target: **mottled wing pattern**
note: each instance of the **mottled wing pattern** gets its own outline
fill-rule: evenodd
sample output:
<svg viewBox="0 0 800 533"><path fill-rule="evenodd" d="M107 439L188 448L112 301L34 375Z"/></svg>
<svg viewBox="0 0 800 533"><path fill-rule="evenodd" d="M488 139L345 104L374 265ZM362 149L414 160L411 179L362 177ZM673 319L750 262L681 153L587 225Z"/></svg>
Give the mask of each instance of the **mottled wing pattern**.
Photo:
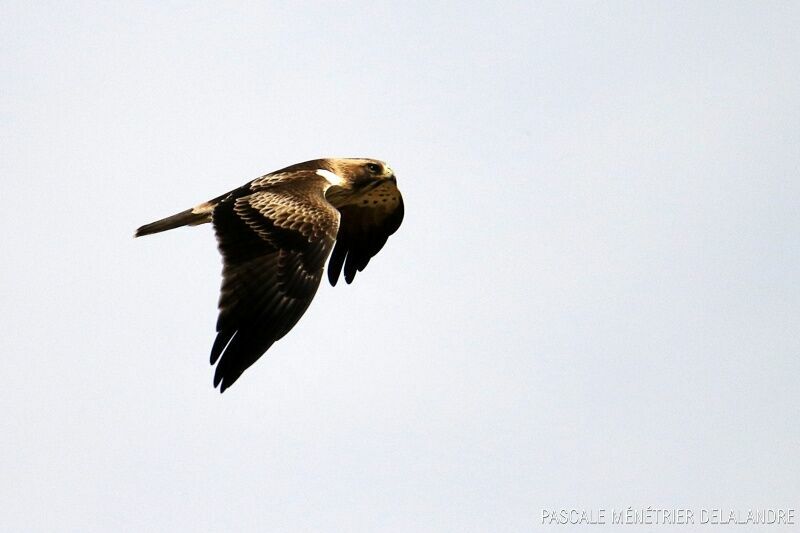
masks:
<svg viewBox="0 0 800 533"><path fill-rule="evenodd" d="M224 265L217 326L218 333L211 352L211 364L218 362L213 383L224 391L275 342L291 330L310 304L320 283L325 262L331 250L336 235L339 213L325 200L318 176L307 170L292 175L266 176L250 184L251 188L246 195L220 203L213 212L213 222ZM292 186L282 186L290 180Z"/></svg>
<svg viewBox="0 0 800 533"><path fill-rule="evenodd" d="M354 196L345 197L335 186L328 190L327 199L340 210L341 218L336 243L328 265L328 278L331 284L335 286L343 267L345 280L348 284L352 282L357 271L362 271L367 265L372 257L378 253L392 234L400 227L404 214L403 200L394 180L383 180Z"/></svg>

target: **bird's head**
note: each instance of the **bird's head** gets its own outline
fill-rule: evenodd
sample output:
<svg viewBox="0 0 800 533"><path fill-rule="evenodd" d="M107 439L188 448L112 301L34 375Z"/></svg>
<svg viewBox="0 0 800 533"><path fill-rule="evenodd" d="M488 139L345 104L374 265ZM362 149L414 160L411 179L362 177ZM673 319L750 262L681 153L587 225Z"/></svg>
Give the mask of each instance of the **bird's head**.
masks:
<svg viewBox="0 0 800 533"><path fill-rule="evenodd" d="M316 172L325 177L332 185L326 194L329 201L338 207L361 200L372 191L396 184L396 178L393 171L385 162L373 159L349 158L347 159L331 159L326 161L328 169Z"/></svg>
<svg viewBox="0 0 800 533"><path fill-rule="evenodd" d="M346 188L359 189L368 185L386 180L395 180L393 170L384 162L376 159L348 158L346 159L332 159L328 161L330 167L330 171L342 179L345 183L335 184Z"/></svg>

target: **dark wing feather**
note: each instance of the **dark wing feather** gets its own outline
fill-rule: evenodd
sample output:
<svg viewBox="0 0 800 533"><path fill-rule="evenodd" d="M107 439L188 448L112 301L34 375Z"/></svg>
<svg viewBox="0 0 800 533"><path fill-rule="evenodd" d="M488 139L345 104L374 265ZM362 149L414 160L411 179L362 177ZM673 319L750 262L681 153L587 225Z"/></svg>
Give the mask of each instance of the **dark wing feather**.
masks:
<svg viewBox="0 0 800 533"><path fill-rule="evenodd" d="M332 189L327 198L339 209L341 216L336 243L328 265L328 278L331 284L335 286L343 267L345 280L348 284L352 282L357 271L362 271L373 257L381 250L390 235L397 231L403 221L404 207L402 197L393 180L385 180L354 197L337 196L343 194Z"/></svg>
<svg viewBox="0 0 800 533"><path fill-rule="evenodd" d="M275 187L219 204L213 212L213 222L224 264L219 316L217 324L217 336L211 351L211 364L217 363L213 385L223 392L276 341L288 333L307 309L319 285L326 259L331 250L337 226L338 212L324 200L321 185L303 190L295 185L291 189Z"/></svg>

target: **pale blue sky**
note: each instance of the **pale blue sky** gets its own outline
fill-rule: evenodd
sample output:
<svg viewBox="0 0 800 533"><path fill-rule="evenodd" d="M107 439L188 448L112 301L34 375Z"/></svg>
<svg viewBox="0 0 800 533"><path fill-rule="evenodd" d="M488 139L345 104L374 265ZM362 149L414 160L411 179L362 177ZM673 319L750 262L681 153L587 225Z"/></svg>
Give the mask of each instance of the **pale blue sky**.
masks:
<svg viewBox="0 0 800 533"><path fill-rule="evenodd" d="M177 3L5 2L0 5L0 172L3 177L0 350L5 371L0 459L0 529L11 531L550 531L540 523L542 508L797 507L800 496L800 283L800 5L792 2L417 2L313 2ZM306 317L222 397L212 388L208 354L214 334L221 265L209 226L133 240L135 227L203 201L284 165L328 155L385 158L396 171L407 205L404 225L352 286L322 286Z"/></svg>

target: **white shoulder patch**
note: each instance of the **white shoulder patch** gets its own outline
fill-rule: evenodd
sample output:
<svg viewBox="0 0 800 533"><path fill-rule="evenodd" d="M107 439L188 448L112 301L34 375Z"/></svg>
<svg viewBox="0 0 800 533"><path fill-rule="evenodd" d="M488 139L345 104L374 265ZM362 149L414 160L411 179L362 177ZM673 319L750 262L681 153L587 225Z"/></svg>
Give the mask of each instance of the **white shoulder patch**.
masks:
<svg viewBox="0 0 800 533"><path fill-rule="evenodd" d="M324 178L332 185L342 185L345 180L335 173L325 169L316 169L316 174Z"/></svg>

